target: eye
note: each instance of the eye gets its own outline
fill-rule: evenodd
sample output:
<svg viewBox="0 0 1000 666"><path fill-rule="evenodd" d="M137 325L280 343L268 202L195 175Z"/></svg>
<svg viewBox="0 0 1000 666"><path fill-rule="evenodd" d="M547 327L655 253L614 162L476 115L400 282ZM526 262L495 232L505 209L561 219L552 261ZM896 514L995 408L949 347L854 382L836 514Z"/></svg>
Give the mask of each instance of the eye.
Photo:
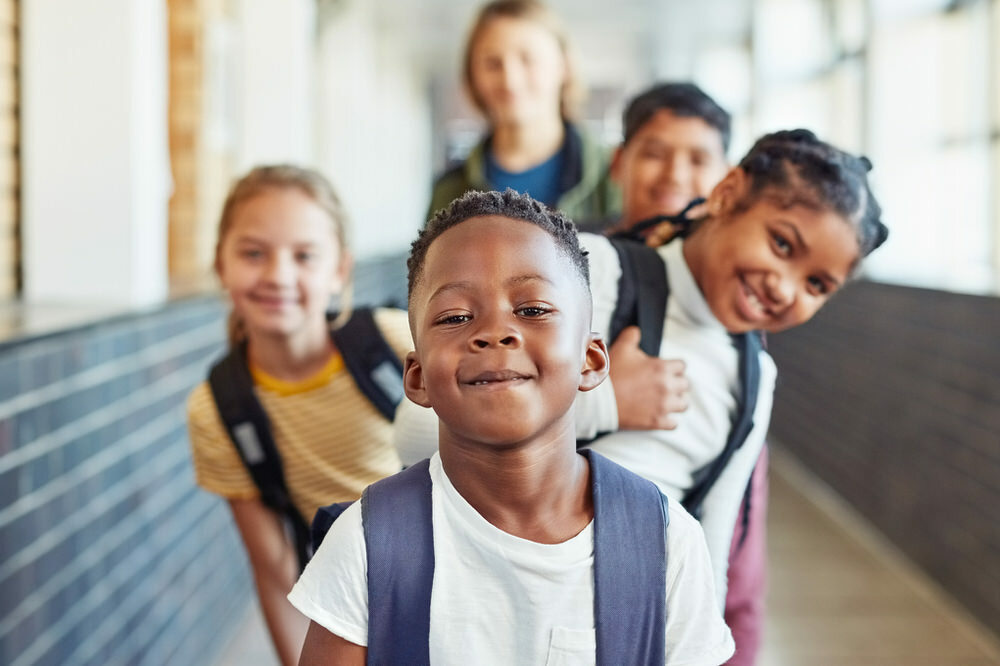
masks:
<svg viewBox="0 0 1000 666"><path fill-rule="evenodd" d="M466 313L449 313L441 316L435 319L433 325L438 326L457 325L471 321L472 317Z"/></svg>
<svg viewBox="0 0 1000 666"><path fill-rule="evenodd" d="M787 256L791 253L792 247L791 243L782 235L772 231L772 238L776 251L783 256Z"/></svg>
<svg viewBox="0 0 1000 666"><path fill-rule="evenodd" d="M314 260L317 256L315 252L307 251L298 251L295 256L296 260L300 263L308 263Z"/></svg>
<svg viewBox="0 0 1000 666"><path fill-rule="evenodd" d="M531 318L539 318L552 312L552 309L541 305L529 305L527 306L523 306L514 311L520 316Z"/></svg>
<svg viewBox="0 0 1000 666"><path fill-rule="evenodd" d="M810 277L808 280L810 291L816 294L825 295L830 292L830 288L827 282L817 277Z"/></svg>
<svg viewBox="0 0 1000 666"><path fill-rule="evenodd" d="M255 248L246 248L239 251L239 256L246 259L251 260L258 259L263 257L263 251L259 249Z"/></svg>

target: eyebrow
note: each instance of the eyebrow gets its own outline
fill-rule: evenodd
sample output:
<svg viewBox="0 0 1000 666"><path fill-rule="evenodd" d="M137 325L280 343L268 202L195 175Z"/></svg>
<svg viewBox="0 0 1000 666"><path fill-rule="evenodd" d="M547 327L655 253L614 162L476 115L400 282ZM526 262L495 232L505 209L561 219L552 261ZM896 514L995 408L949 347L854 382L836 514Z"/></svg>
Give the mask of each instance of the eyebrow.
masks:
<svg viewBox="0 0 1000 666"><path fill-rule="evenodd" d="M514 276L505 280L504 285L506 287L517 286L526 283L538 281L554 286L554 282L548 278L539 274L532 273ZM440 286L431 293L427 300L430 301L445 293L453 291L464 291L472 289L473 285L471 281L454 281Z"/></svg>

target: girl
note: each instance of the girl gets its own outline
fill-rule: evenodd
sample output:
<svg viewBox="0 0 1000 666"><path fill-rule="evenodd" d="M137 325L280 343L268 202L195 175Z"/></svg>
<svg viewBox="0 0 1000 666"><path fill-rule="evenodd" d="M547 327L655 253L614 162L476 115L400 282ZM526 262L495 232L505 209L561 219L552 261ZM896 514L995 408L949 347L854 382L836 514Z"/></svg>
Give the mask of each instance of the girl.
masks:
<svg viewBox="0 0 1000 666"><path fill-rule="evenodd" d="M231 301L230 345L241 351L253 383L253 392L267 416L291 503L307 526L320 505L357 498L367 484L398 471L401 466L391 440L391 424L358 389L332 339L326 314L332 297L338 297L343 309L333 326L351 319L348 302L351 266L346 240L346 218L336 195L324 178L315 172L291 166L267 166L254 169L234 185L224 205L218 230L215 269ZM200 486L227 499L247 551L263 613L279 657L284 664L295 664L309 623L285 599L300 571L295 544L287 537L281 516L266 505L224 424L208 381L195 388L188 401L188 419L196 479ZM373 321L400 359L411 347L406 314L400 310L377 310Z"/></svg>
<svg viewBox="0 0 1000 666"><path fill-rule="evenodd" d="M618 194L608 177L609 154L571 121L581 91L565 34L555 14L536 0L496 0L481 8L467 40L463 61L464 84L476 108L484 114L489 125L488 135L461 164L442 175L434 185L430 213L437 211L468 190L513 189L526 194L577 219L593 219L618 211Z"/></svg>
<svg viewBox="0 0 1000 666"><path fill-rule="evenodd" d="M670 292L659 356L684 360L689 387L687 411L677 415L676 430L619 431L599 437L590 447L658 484L667 495L681 501L697 482L699 475L722 452L742 400L740 361L732 336L781 331L807 322L854 273L862 259L887 238L879 207L866 181L871 163L838 150L804 130L777 132L761 138L742 161L713 189L706 204L707 216L695 221L683 237L656 250L665 265ZM702 521L716 573L716 584L725 596L726 571L741 501L767 432L776 371L769 355L761 349L756 356L759 372L751 429L702 503ZM618 298L618 283L621 271L618 255L607 239L583 233L581 240L590 253L595 327L605 333ZM595 400L614 401L610 385ZM592 404L581 410L584 414L602 413ZM608 430L607 424L591 424L591 429Z"/></svg>

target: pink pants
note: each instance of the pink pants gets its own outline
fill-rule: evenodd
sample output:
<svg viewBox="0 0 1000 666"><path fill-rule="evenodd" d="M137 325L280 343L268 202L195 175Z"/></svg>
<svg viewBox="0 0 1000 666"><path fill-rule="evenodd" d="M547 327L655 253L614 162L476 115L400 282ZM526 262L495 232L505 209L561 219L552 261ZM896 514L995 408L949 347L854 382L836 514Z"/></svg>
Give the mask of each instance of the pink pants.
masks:
<svg viewBox="0 0 1000 666"><path fill-rule="evenodd" d="M765 443L753 472L750 499L750 519L747 533L743 545L739 546L743 522L744 507L742 505L737 521L730 552L728 574L728 587L725 610L725 620L731 630L736 646L735 655L726 663L730 666L752 666L755 662L762 638L764 619L764 598L766 586L766 528L768 485L768 450Z"/></svg>

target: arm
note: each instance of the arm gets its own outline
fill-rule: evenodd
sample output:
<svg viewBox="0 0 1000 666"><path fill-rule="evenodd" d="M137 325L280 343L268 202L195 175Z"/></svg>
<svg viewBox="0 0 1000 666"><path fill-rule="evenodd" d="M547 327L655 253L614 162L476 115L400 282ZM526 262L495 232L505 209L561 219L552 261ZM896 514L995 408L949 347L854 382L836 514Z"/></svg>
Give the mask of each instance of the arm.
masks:
<svg viewBox="0 0 1000 666"><path fill-rule="evenodd" d="M625 430L671 429L677 426L672 413L686 409L688 387L683 362L650 357L639 349L639 331L637 327L629 327L622 332L610 347L610 379L593 391L578 395L576 411L577 438L590 439L601 433ZM579 236L581 245L588 251L593 301L593 331L607 338L610 319L617 304L621 268L617 252L605 237L582 232Z"/></svg>
<svg viewBox="0 0 1000 666"><path fill-rule="evenodd" d="M326 664L340 666L363 666L366 662L367 648L350 642L330 632L315 622L311 622L304 643L301 656L298 662L300 666L318 666Z"/></svg>
<svg viewBox="0 0 1000 666"><path fill-rule="evenodd" d="M248 554L261 606L270 635L282 664L288 665L297 663L309 620L298 612L286 598L298 576L298 564L295 550L285 537L284 530L279 518L258 499L250 500L229 500L230 508Z"/></svg>

